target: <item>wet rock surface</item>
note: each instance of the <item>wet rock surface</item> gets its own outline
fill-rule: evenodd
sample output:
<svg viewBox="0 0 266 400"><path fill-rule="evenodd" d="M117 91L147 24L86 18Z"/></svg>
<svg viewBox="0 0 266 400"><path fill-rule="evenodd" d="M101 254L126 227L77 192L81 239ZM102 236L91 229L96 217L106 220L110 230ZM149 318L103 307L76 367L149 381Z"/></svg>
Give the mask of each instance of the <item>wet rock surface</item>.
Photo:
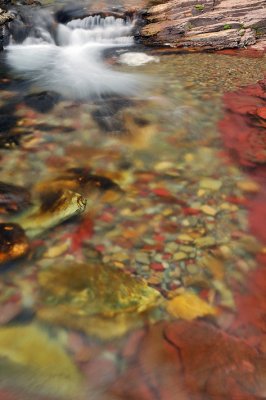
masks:
<svg viewBox="0 0 266 400"><path fill-rule="evenodd" d="M34 237L49 229L74 216L81 214L86 209L86 200L80 195L70 190L59 190L55 191L50 191L49 193L45 193L28 213L18 218L18 221L30 237Z"/></svg>
<svg viewBox="0 0 266 400"><path fill-rule="evenodd" d="M98 264L74 264L76 265L55 266L39 273L38 278L41 289L41 295L39 300L38 317L47 322L82 331L86 333L109 339L123 334L135 326L140 324L144 312L156 306L161 297L159 292L149 287L145 281L133 277L121 270Z"/></svg>
<svg viewBox="0 0 266 400"><path fill-rule="evenodd" d="M190 0L184 1L173 0L157 5L153 6L147 10L146 19L147 25L142 28L140 34L141 40L146 44L154 46L162 46L167 45L171 47L181 48L189 48L209 50L218 50L226 48L242 48L253 44L265 38L266 24L266 11L265 2L260 0L244 0L240 1L234 0L220 0L216 1L210 0L201 1Z"/></svg>
<svg viewBox="0 0 266 400"><path fill-rule="evenodd" d="M27 238L23 229L19 225L11 223L0 223L0 264L4 264L15 260L22 257L28 253L29 249L29 242Z"/></svg>
<svg viewBox="0 0 266 400"><path fill-rule="evenodd" d="M19 212L24 210L31 205L31 197L30 193L26 188L10 184L4 182L0 182L0 214L6 214Z"/></svg>
<svg viewBox="0 0 266 400"><path fill-rule="evenodd" d="M255 85L247 87L235 92L231 92L225 95L224 99L226 110L226 114L224 118L220 123L220 128L224 139L225 145L229 148L232 155L241 165L252 168L260 166L266 165L266 137L265 133L266 123L266 79L260 81Z"/></svg>

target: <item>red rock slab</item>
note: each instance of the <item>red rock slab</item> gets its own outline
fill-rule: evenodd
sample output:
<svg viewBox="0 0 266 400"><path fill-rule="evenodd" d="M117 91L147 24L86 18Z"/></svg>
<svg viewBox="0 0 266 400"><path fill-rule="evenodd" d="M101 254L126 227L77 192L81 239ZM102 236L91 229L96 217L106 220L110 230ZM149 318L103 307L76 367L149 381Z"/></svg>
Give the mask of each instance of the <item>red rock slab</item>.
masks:
<svg viewBox="0 0 266 400"><path fill-rule="evenodd" d="M123 354L127 367L125 371L111 388L111 393L121 399L138 400L206 400L260 400L266 395L266 357L260 354L244 340L221 331L209 323L201 321L193 322L183 322L161 323L150 328L143 334L136 333L138 339L134 341L134 335L128 342Z"/></svg>
<svg viewBox="0 0 266 400"><path fill-rule="evenodd" d="M219 126L225 146L228 148L235 161L241 165L255 168L266 164L266 114L266 78L255 85L251 85L234 92L229 92L224 95L225 116L220 122Z"/></svg>

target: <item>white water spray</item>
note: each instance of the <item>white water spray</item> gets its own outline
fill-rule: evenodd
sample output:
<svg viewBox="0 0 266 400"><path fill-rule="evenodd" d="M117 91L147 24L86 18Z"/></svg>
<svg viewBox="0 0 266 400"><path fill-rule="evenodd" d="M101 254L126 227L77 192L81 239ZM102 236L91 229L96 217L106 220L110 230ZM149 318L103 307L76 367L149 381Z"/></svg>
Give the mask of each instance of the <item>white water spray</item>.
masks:
<svg viewBox="0 0 266 400"><path fill-rule="evenodd" d="M27 37L22 44L11 43L7 48L7 62L17 75L37 84L42 89L54 91L70 99L83 100L93 97L108 94L130 95L136 93L140 83L139 78L133 75L114 71L105 64L102 59L102 53L105 49L132 45L134 41L132 36L133 22L111 17L90 16L83 19L77 19L70 22L66 25L58 24L49 29L44 24L40 24L34 31L34 35Z"/></svg>

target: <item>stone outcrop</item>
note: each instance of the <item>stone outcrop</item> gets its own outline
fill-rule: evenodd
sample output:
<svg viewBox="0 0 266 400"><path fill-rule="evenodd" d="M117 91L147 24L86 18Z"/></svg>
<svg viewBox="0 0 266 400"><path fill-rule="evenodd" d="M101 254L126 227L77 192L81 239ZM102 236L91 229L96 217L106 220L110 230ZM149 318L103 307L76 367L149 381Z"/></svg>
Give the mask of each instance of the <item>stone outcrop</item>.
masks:
<svg viewBox="0 0 266 400"><path fill-rule="evenodd" d="M0 8L0 27L4 25L6 23L14 19L14 17L11 13Z"/></svg>
<svg viewBox="0 0 266 400"><path fill-rule="evenodd" d="M195 48L219 50L226 48L244 48L266 38L266 4L265 0L171 0L165 3L153 6L146 11L145 18L147 23L140 31L141 40L144 44L161 46L166 45L176 48Z"/></svg>

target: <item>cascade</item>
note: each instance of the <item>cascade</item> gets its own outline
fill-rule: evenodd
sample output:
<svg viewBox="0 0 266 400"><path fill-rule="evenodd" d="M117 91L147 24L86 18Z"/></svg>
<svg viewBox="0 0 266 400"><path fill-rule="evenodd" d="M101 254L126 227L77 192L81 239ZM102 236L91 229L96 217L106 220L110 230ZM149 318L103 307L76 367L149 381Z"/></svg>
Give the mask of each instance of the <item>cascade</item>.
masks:
<svg viewBox="0 0 266 400"><path fill-rule="evenodd" d="M134 75L115 71L105 64L103 58L103 53L105 49L118 47L127 48L135 42L132 33L134 21L121 19L110 16L103 18L99 15L73 20L64 25L56 22L44 15L38 17L38 23L32 30L29 35L22 43L18 44L11 37L10 44L6 47L7 53L7 62L18 77L28 80L44 90L54 91L67 98L78 100L83 100L108 94L129 95L134 94L139 90L140 79Z"/></svg>

